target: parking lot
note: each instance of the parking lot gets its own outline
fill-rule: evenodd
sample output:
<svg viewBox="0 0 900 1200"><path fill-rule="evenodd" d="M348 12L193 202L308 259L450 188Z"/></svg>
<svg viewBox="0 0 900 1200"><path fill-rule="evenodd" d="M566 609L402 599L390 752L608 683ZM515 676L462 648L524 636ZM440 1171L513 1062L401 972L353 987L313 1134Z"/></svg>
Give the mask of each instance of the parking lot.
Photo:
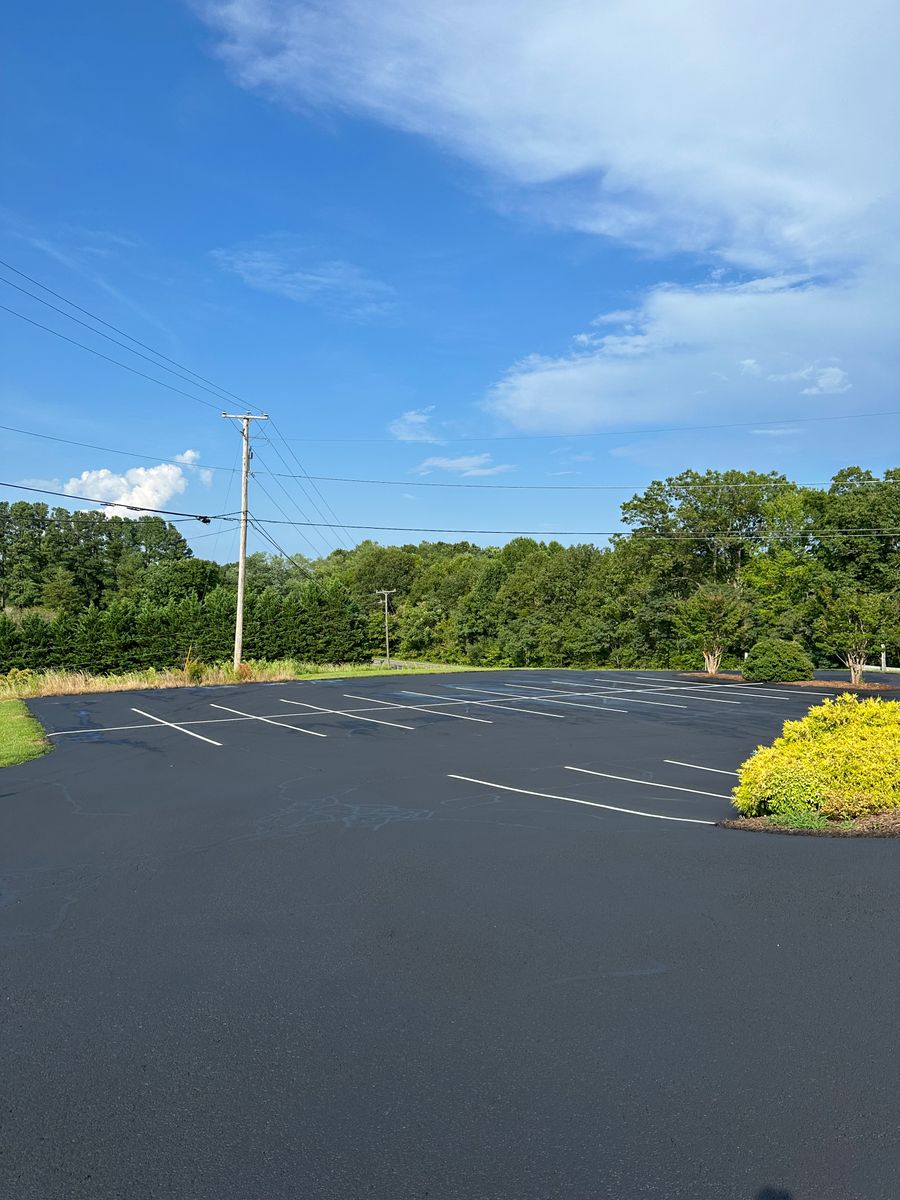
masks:
<svg viewBox="0 0 900 1200"><path fill-rule="evenodd" d="M833 1200L895 1198L900 1171L895 1016L900 984L896 842L770 836L721 830L739 762L831 690L706 682L669 673L548 670L419 675L52 698L30 702L54 742L54 754L0 775L5 1085L0 1194L13 1200L152 1198L444 1197L465 1200L625 1197Z"/></svg>

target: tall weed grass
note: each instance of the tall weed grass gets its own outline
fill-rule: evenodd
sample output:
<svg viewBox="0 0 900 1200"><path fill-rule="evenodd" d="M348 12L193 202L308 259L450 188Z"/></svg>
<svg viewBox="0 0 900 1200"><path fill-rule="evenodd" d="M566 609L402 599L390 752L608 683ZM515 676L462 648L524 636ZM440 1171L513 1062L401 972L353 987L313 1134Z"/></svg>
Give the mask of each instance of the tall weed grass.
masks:
<svg viewBox="0 0 900 1200"><path fill-rule="evenodd" d="M58 669L32 671L15 668L6 675L0 675L0 699L97 693L149 689L197 687L246 683L375 675L472 670L476 668L444 664L397 662L390 669L378 664L316 664L291 660L242 662L237 672L230 663L204 664L190 658L182 668L137 670L116 674L94 675L87 672Z"/></svg>

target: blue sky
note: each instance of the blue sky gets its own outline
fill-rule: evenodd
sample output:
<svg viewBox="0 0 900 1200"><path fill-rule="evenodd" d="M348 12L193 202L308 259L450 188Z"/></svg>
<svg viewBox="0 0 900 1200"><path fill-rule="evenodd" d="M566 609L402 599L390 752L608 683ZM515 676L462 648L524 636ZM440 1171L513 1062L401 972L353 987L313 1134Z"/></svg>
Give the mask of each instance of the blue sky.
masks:
<svg viewBox="0 0 900 1200"><path fill-rule="evenodd" d="M677 7L658 0L472 3L240 0L229 3L15 3L4 73L2 260L272 415L310 474L402 480L394 487L320 482L331 509L347 524L503 529L612 530L628 490L688 467L779 469L804 482L823 481L842 465L894 466L900 417L769 425L773 420L897 409L898 17L895 5L872 0L846 5L764 0L745 16L710 0ZM0 423L133 453L114 454L2 432L1 478L182 511L234 510L236 432L211 409L128 373L1 311ZM295 482L266 476L294 465L283 445L259 442L251 507L258 517L289 516L319 518ZM4 284L1 303L179 387L184 384ZM417 487L422 482L606 486L607 491L534 491ZM338 534L271 527L289 553L338 545ZM197 527L196 553L231 558L236 535ZM739 429L653 434L659 428L748 422ZM4 268L0 275L67 307ZM418 540L418 534L383 534L380 541Z"/></svg>

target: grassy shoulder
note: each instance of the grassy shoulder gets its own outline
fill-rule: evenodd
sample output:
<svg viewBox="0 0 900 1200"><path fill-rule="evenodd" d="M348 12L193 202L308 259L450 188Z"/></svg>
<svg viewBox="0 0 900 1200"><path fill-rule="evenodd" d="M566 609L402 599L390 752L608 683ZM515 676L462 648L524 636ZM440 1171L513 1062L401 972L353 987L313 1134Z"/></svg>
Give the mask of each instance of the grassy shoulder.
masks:
<svg viewBox="0 0 900 1200"><path fill-rule="evenodd" d="M15 765L41 756L51 748L40 725L20 700L0 700L0 767Z"/></svg>
<svg viewBox="0 0 900 1200"><path fill-rule="evenodd" d="M740 815L725 826L762 831L804 833L831 836L900 836L900 703L846 693L813 708L802 719L785 722L782 735L770 746L761 746L740 768L733 802Z"/></svg>
<svg viewBox="0 0 900 1200"><path fill-rule="evenodd" d="M97 675L85 672L58 670L36 671L14 670L0 678L0 703L5 698L27 698L55 695L70 695L167 688L215 686L250 683L432 673L447 673L493 669L460 665L394 661L390 668L376 661L368 664L318 664L284 660L276 662L244 662L236 672L230 664L207 665L195 662L187 662L184 668L161 670L154 669Z"/></svg>

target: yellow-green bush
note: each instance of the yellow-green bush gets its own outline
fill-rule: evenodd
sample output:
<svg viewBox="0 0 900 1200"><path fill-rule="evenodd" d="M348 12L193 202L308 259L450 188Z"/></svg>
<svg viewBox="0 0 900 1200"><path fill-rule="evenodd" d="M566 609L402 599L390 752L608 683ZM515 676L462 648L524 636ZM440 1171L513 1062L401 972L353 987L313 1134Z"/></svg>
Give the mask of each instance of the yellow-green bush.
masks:
<svg viewBox="0 0 900 1200"><path fill-rule="evenodd" d="M741 767L733 802L743 816L769 815L790 818L816 812L829 819L841 820L900 807L900 703L878 699L860 700L856 695L845 694L814 708L802 719L785 723L782 735L769 747L760 747Z"/></svg>

